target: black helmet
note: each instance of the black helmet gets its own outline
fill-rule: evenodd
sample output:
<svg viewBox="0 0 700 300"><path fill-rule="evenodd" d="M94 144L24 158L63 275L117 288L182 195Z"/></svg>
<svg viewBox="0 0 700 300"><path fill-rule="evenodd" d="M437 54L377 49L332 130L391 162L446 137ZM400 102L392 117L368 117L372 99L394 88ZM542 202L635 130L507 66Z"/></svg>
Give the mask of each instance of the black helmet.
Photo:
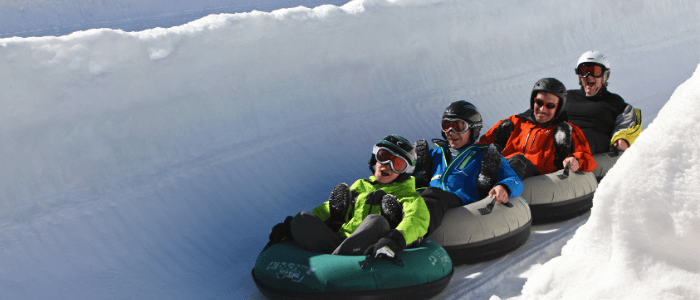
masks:
<svg viewBox="0 0 700 300"><path fill-rule="evenodd" d="M400 173L398 177L394 180L397 182L402 182L410 178L416 166L417 155L413 144L404 137L397 135L388 135L376 144L373 149L372 155L368 163L369 165L369 169L373 174L375 171L375 165L377 161L375 154L378 147L382 148L386 148L406 159L409 165L404 172Z"/></svg>
<svg viewBox="0 0 700 300"><path fill-rule="evenodd" d="M554 118L558 118L562 111L562 110L566 103L566 98L567 92L566 88L563 83L558 80L554 78L542 78L536 82L533 88L530 99L530 107L534 112L534 99L539 92L547 92L553 94L559 98L559 104L555 113Z"/></svg>
<svg viewBox="0 0 700 300"><path fill-rule="evenodd" d="M472 130L469 144L473 144L478 138L480 134L480 130L482 127L482 118L476 107L472 104L464 100L460 100L450 104L445 110L443 114L443 119L447 118L454 119L460 119L466 122L471 130ZM447 138L444 132L442 132L442 136L445 140Z"/></svg>
<svg viewBox="0 0 700 300"><path fill-rule="evenodd" d="M396 154L401 156L407 161L409 165L405 173L412 173L416 165L416 159L417 157L414 145L407 139L399 135L392 134L394 135L389 135L384 138L373 147L378 148L384 147L392 151ZM373 148L373 153L376 152Z"/></svg>

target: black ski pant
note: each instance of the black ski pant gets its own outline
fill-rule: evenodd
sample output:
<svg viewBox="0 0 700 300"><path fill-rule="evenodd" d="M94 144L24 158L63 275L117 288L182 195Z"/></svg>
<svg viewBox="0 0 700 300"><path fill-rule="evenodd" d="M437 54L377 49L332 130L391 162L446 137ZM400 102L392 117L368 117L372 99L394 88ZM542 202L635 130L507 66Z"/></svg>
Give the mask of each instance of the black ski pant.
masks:
<svg viewBox="0 0 700 300"><path fill-rule="evenodd" d="M535 176L542 175L535 165L522 154L517 154L508 159L508 161L511 167L522 180L524 180L529 177Z"/></svg>
<svg viewBox="0 0 700 300"><path fill-rule="evenodd" d="M426 236L430 235L433 232L440 226L446 212L449 208L458 207L464 205L459 197L453 193L445 191L441 189L432 187L428 187L420 193L424 200L428 208L430 215L430 221L428 230Z"/></svg>
<svg viewBox="0 0 700 300"><path fill-rule="evenodd" d="M386 236L391 230L389 223L383 216L376 214L369 214L349 237L344 240L314 214L306 211L302 211L293 218L290 228L294 240L304 248L313 252L340 255L363 255L366 249L378 242L379 239Z"/></svg>

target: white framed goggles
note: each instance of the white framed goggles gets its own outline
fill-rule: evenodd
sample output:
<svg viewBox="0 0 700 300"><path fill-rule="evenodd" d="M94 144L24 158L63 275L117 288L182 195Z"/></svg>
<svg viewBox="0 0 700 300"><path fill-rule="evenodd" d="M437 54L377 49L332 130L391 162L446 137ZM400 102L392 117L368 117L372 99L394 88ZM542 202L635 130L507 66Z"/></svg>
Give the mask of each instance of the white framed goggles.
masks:
<svg viewBox="0 0 700 300"><path fill-rule="evenodd" d="M468 129L469 131L470 127L469 124L465 121L460 119L444 118L441 122L441 128L444 133L448 133L448 132L452 131L458 134L460 134L465 133Z"/></svg>
<svg viewBox="0 0 700 300"><path fill-rule="evenodd" d="M373 153L377 161L382 164L389 164L393 172L398 173L412 173L414 169L409 163L406 159L389 149L384 147L374 146Z"/></svg>

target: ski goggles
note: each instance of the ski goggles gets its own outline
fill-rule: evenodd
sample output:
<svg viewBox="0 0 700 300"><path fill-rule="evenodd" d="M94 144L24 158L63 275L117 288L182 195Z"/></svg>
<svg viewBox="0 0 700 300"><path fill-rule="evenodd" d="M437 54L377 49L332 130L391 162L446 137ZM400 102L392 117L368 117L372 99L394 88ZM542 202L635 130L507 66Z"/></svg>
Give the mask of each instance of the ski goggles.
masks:
<svg viewBox="0 0 700 300"><path fill-rule="evenodd" d="M386 148L375 146L373 150L373 154L374 154L378 162L382 164L389 164L392 170L396 173L402 173L406 172L409 167L408 161L402 157L396 154L392 151Z"/></svg>
<svg viewBox="0 0 700 300"><path fill-rule="evenodd" d="M557 104L553 103L546 103L542 100L538 99L535 99L534 101L536 105L541 106L543 106L547 108L548 109L553 109L557 107Z"/></svg>
<svg viewBox="0 0 700 300"><path fill-rule="evenodd" d="M469 126L468 123L463 120L459 119L454 119L444 118L446 119L442 119L441 125L442 131L446 133L450 131L452 131L458 134L461 134L469 130Z"/></svg>
<svg viewBox="0 0 700 300"><path fill-rule="evenodd" d="M584 78L590 75L590 76L597 77L601 77L604 75L605 71L605 67L595 64L584 64L586 63L579 65L576 70L576 74L580 77Z"/></svg>

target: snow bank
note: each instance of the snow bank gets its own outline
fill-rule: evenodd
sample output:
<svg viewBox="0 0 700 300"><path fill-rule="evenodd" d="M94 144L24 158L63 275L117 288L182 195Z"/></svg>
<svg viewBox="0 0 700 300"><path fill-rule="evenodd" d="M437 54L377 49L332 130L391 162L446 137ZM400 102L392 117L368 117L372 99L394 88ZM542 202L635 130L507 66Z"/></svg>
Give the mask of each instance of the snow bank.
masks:
<svg viewBox="0 0 700 300"><path fill-rule="evenodd" d="M582 226L562 251L562 255L545 264L530 276L519 299L700 299L700 205L697 194L700 186L700 97L700 65L692 77L676 89L673 95L654 120L602 181L595 195L593 209L588 223Z"/></svg>
<svg viewBox="0 0 700 300"><path fill-rule="evenodd" d="M75 31L86 30L93 28L106 28L121 29L127 31L139 31L157 27L166 28L183 24L206 16L210 14L233 13L246 13L254 10L270 12L277 9L302 6L311 8L326 4L344 5L349 0L286 0L274 1L240 0L233 1L225 0L174 1L164 0L39 0L13 0L0 2L0 38L17 36L24 37L55 35L53 36L65 35Z"/></svg>

